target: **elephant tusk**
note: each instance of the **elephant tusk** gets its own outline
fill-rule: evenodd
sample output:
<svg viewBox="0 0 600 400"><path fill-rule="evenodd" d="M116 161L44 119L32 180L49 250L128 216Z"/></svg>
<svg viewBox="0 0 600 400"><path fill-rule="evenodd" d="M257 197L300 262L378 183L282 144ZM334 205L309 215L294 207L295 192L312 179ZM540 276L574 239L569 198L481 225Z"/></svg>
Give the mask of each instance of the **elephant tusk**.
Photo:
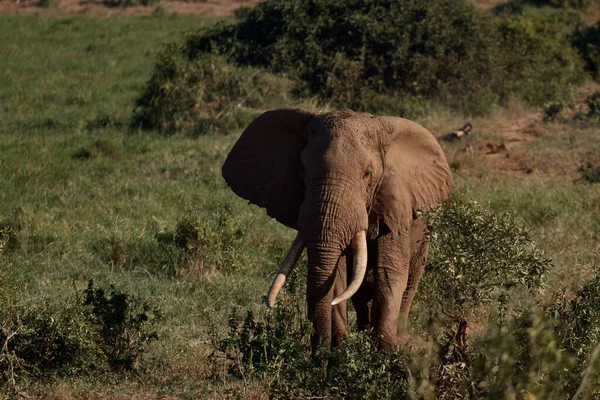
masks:
<svg viewBox="0 0 600 400"><path fill-rule="evenodd" d="M367 260L368 256L367 254L366 231L363 230L358 232L352 240L351 245L353 252L353 278L352 280L344 292L333 300L331 304L333 306L347 300L357 292L361 285L365 276L367 268Z"/></svg>
<svg viewBox="0 0 600 400"><path fill-rule="evenodd" d="M300 257L305 246L303 241L299 239L299 233L292 243L289 250L280 267L271 285L267 296L266 303L267 307L273 307L277 296L284 284L288 275Z"/></svg>

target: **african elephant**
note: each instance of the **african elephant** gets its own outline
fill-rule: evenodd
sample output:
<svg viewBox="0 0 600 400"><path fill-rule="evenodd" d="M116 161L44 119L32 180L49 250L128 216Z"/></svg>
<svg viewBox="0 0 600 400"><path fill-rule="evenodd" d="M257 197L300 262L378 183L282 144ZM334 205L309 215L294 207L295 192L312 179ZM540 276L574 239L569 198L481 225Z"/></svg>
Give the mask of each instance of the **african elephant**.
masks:
<svg viewBox="0 0 600 400"><path fill-rule="evenodd" d="M415 122L395 117L379 117L347 110L322 113L304 109L279 109L266 112L254 120L245 130L230 152L222 168L223 177L236 194L259 206L266 208L267 214L283 224L299 231L272 284L267 297L267 305L272 306L289 273L306 247L308 259L307 295L308 315L315 332L312 339L313 351L320 340L327 345L338 345L348 333L347 300L351 298L355 307L359 329L372 329L381 347L388 348L396 345L398 322L405 328L410 306L424 269L428 247L425 223L417 213L418 209L432 207L448 198L455 186L443 152L433 135Z"/></svg>

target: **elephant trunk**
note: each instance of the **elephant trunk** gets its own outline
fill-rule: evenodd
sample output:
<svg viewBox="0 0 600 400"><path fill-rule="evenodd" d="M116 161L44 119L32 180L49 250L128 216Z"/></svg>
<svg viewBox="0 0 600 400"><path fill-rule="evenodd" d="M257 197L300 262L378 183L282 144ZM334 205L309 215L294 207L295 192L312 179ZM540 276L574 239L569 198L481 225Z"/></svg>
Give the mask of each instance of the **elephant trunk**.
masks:
<svg viewBox="0 0 600 400"><path fill-rule="evenodd" d="M313 351L322 339L327 346L331 343L332 327L332 318L335 281L346 274L338 274L337 268L340 258L350 244L358 259L358 271L353 275L359 279L353 280L351 291L344 291L343 296L347 299L356 291L362 282L366 268L366 240L365 231L367 227L367 217L366 208L358 202L353 203L347 192L342 195L327 191L320 196L320 201L312 205L312 214L307 215L303 225L308 259L307 296L309 318L314 326ZM345 299L338 299L336 304ZM339 267L345 268L345 263Z"/></svg>
<svg viewBox="0 0 600 400"><path fill-rule="evenodd" d="M307 288L307 296L308 316L313 325L314 333L312 340L312 347L314 352L319 344L329 346L331 342L332 326L332 305L334 285L336 274L336 266L341 255L341 252L337 246L326 247L322 246L307 245L308 265Z"/></svg>

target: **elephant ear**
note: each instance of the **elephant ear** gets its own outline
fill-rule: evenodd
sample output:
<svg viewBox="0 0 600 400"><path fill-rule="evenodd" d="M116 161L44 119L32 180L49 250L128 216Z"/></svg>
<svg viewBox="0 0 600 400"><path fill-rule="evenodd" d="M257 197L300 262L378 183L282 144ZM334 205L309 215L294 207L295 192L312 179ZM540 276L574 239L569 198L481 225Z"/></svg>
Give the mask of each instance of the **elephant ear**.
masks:
<svg viewBox="0 0 600 400"><path fill-rule="evenodd" d="M454 188L454 182L443 152L435 138L428 130L413 122L402 118L392 117L380 117L391 139L384 160L384 174L382 182L373 204L373 210L392 232L398 234L409 228L411 221L415 218L419 209L429 209L446 200Z"/></svg>
<svg viewBox="0 0 600 400"><path fill-rule="evenodd" d="M307 135L303 128L318 113L312 110L298 109L279 109L265 112L253 121L244 131L229 153L222 168L222 174L226 182L237 195L267 210L267 214L288 227L296 228L298 214L304 195L304 183L299 171L300 155L307 142Z"/></svg>

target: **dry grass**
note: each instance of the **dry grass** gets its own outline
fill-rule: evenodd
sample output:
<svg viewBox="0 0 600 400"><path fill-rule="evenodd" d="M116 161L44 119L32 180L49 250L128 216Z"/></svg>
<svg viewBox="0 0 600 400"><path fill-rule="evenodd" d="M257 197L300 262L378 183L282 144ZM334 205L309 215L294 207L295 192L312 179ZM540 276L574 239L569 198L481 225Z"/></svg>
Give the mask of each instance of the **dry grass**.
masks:
<svg viewBox="0 0 600 400"><path fill-rule="evenodd" d="M0 4L0 14L20 14L79 15L86 15L100 17L108 17L117 15L134 16L150 16L159 6L166 15L195 15L221 17L232 16L235 10L241 7L253 6L263 0L204 0L195 1L163 0L156 6L143 6L115 7L102 0L61 0L54 6L47 8L40 7L38 0L2 0Z"/></svg>

